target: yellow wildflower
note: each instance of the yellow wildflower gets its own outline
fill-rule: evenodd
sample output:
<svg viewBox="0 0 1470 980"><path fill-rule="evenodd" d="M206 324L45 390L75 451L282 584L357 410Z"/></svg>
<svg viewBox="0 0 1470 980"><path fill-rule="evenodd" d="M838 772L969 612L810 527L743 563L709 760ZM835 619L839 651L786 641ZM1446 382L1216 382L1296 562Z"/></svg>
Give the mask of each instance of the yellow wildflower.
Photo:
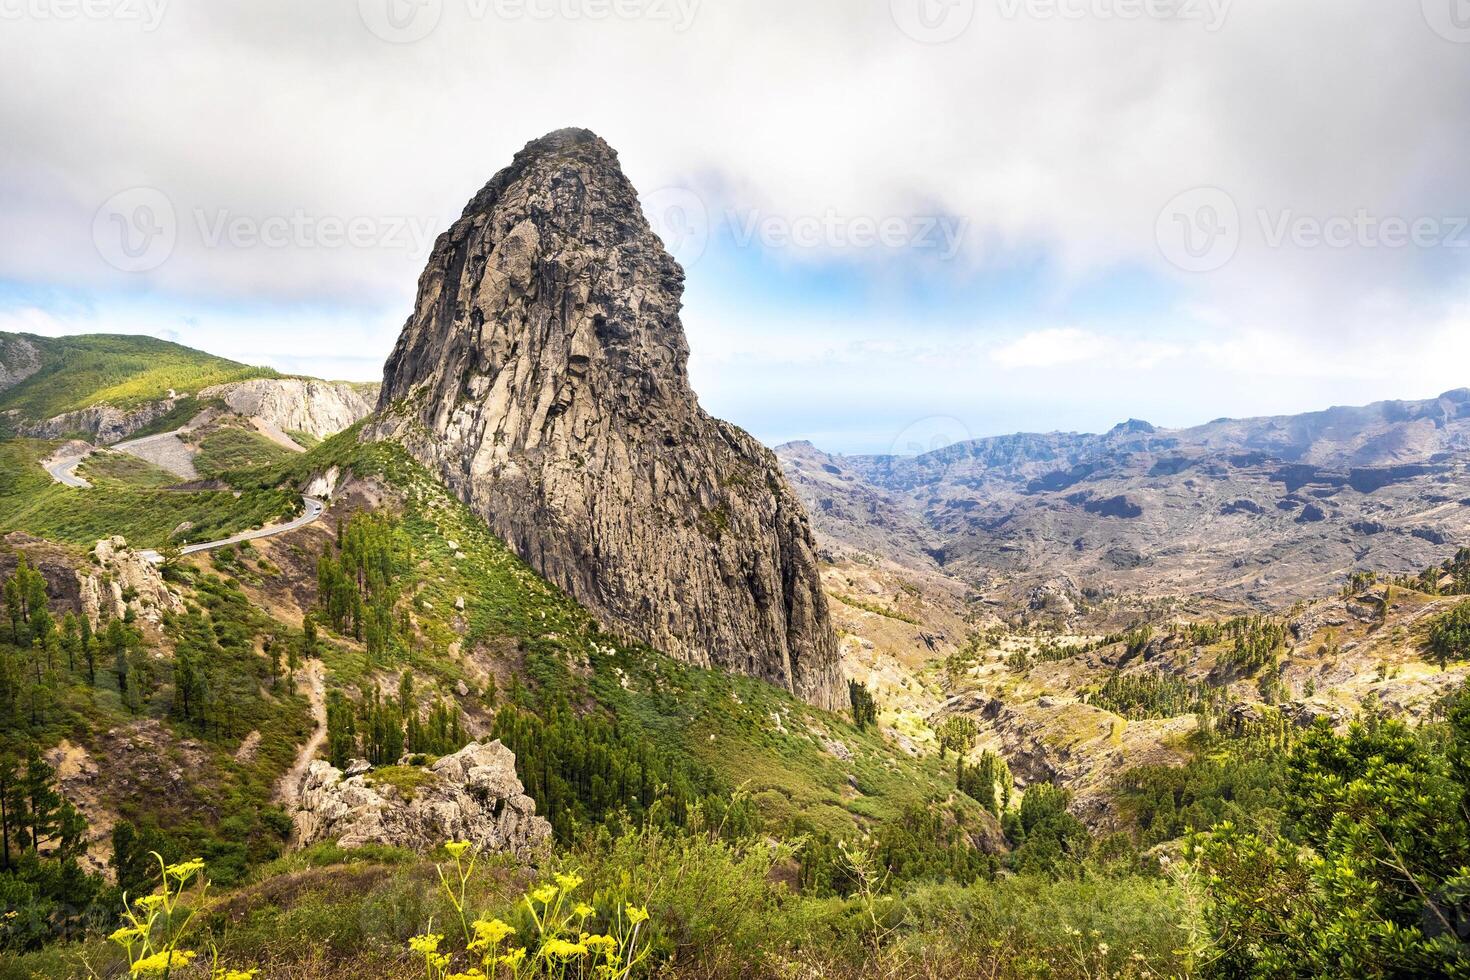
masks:
<svg viewBox="0 0 1470 980"><path fill-rule="evenodd" d="M444 849L457 859L472 847L472 843L465 841L451 842L444 843Z"/></svg>
<svg viewBox="0 0 1470 980"><path fill-rule="evenodd" d="M111 933L108 940L126 945L134 939L139 938L143 935L143 930L138 927L122 927Z"/></svg>
<svg viewBox="0 0 1470 980"><path fill-rule="evenodd" d="M184 969L195 955L193 951L172 950L160 952L140 959L132 964L131 969L132 974L162 974L174 969Z"/></svg>
<svg viewBox="0 0 1470 980"><path fill-rule="evenodd" d="M543 905L548 905L557 898L558 893L555 887L550 885L546 885L539 888L530 893L532 898Z"/></svg>
<svg viewBox="0 0 1470 980"><path fill-rule="evenodd" d="M574 914L582 918L592 915L595 910L589 905L585 903L578 903L574 908Z"/></svg>
<svg viewBox="0 0 1470 980"><path fill-rule="evenodd" d="M255 980L258 974L258 969L253 968L248 970L243 971L231 969L216 969L212 975L212 980Z"/></svg>
<svg viewBox="0 0 1470 980"><path fill-rule="evenodd" d="M137 899L134 904L144 911L151 912L163 905L166 900L166 896L159 894L151 894Z"/></svg>
<svg viewBox="0 0 1470 980"><path fill-rule="evenodd" d="M649 917L646 907L636 907L630 904L625 908L628 916L631 923L635 925L647 920Z"/></svg>
<svg viewBox="0 0 1470 980"><path fill-rule="evenodd" d="M431 952L426 955L426 962L433 970L440 971L446 970L450 962L450 957L443 953Z"/></svg>
<svg viewBox="0 0 1470 980"><path fill-rule="evenodd" d="M611 935L591 935L583 934L581 938L582 943L594 952L609 955L617 950L619 946L619 941Z"/></svg>
<svg viewBox="0 0 1470 980"><path fill-rule="evenodd" d="M570 892L574 890L583 883L584 879L579 875L574 872L566 874L557 874L555 877L558 884L563 892Z"/></svg>
<svg viewBox="0 0 1470 980"><path fill-rule="evenodd" d="M518 947L499 957L499 963L506 965L512 968L516 968L524 958L526 954L526 950L522 947Z"/></svg>
<svg viewBox="0 0 1470 980"><path fill-rule="evenodd" d="M484 980L485 974L477 968L473 968L466 972L450 974L445 980Z"/></svg>
<svg viewBox="0 0 1470 980"><path fill-rule="evenodd" d="M588 951L586 946L580 943L575 943L556 938L547 941L541 950L546 957L560 959L571 959L585 955Z"/></svg>
<svg viewBox="0 0 1470 980"><path fill-rule="evenodd" d="M166 876L181 882L186 881L205 868L205 862L201 859L196 859L167 866L165 870Z"/></svg>
<svg viewBox="0 0 1470 980"><path fill-rule="evenodd" d="M439 934L423 934L412 937L409 941L410 950L425 955L436 953L443 936Z"/></svg>
<svg viewBox="0 0 1470 980"><path fill-rule="evenodd" d="M471 924L476 936L476 941L488 945L494 945L504 941L507 937L516 933L516 928L497 918L488 922L478 919Z"/></svg>

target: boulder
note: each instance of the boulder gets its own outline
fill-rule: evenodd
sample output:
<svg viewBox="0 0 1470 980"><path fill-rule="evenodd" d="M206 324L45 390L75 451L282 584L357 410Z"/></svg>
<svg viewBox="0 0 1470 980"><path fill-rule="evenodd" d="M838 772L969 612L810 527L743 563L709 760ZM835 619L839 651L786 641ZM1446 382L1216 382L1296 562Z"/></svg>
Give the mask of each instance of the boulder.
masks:
<svg viewBox="0 0 1470 980"><path fill-rule="evenodd" d="M298 847L329 839L348 849L372 844L398 846L425 853L450 840L468 840L487 852L508 853L530 860L546 850L551 834L550 824L535 813L535 802L525 794L515 770L515 755L499 741L473 744L426 767L399 766L390 775L355 759L345 772L320 759L311 764L300 786L292 837Z"/></svg>

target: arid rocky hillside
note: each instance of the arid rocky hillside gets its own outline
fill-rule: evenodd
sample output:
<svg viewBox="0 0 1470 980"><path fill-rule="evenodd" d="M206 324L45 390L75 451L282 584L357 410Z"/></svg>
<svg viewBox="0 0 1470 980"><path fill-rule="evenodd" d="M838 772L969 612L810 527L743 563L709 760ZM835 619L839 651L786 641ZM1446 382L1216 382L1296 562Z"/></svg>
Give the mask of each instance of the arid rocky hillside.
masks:
<svg viewBox="0 0 1470 980"><path fill-rule="evenodd" d="M1029 583L1060 580L1074 594L1105 592L1157 595L1211 594L1268 606L1287 606L1303 595L1330 592L1357 566L1404 574L1444 560L1454 543L1470 538L1470 389L1423 401L1392 402L1285 417L1217 421L1191 429L1165 430L1133 419L1101 435L1024 434L975 440L914 457L828 456L803 443L777 449L827 542L933 564L974 583L998 574Z"/></svg>
<svg viewBox="0 0 1470 980"><path fill-rule="evenodd" d="M702 412L687 375L688 347L679 318L684 274L652 231L611 147L589 131L565 129L530 143L470 201L462 217L439 239L420 282L417 304L385 369L376 435L400 441L542 574L574 595L608 624L685 660L762 677L820 706L835 707L846 697L808 520L772 453L738 428Z"/></svg>

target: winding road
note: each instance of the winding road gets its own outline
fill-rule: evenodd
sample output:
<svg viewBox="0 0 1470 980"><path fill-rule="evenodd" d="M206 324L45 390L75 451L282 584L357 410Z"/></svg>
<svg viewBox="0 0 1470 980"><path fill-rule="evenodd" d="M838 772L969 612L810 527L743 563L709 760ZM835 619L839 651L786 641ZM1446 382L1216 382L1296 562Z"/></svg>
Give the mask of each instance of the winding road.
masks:
<svg viewBox="0 0 1470 980"><path fill-rule="evenodd" d="M181 555L188 555L208 551L249 541L272 537L304 527L318 520L325 510L325 501L303 494L304 511L301 515L287 522L248 531L225 539L183 546ZM90 448L86 454L58 457L44 461L43 465L55 481L74 488L91 489L91 484L75 474L75 467L91 453ZM177 437L177 430L119 444L109 448L119 449L147 442ZM139 551L140 555L153 564L161 564L164 559L160 552L151 549Z"/></svg>
<svg viewBox="0 0 1470 980"><path fill-rule="evenodd" d="M305 507L303 514L283 524L272 525L249 531L224 539L184 546L180 550L181 555L191 555L245 542L271 537L292 531L308 525L319 519L325 509L325 502L316 498L303 495L302 500ZM142 550L138 554L153 564L160 564L164 560L162 554L154 550Z"/></svg>
<svg viewBox="0 0 1470 980"><path fill-rule="evenodd" d="M91 483L75 475L75 467L91 453L91 449L86 454L53 458L45 461L44 466L55 481L70 487L85 489L91 488Z"/></svg>

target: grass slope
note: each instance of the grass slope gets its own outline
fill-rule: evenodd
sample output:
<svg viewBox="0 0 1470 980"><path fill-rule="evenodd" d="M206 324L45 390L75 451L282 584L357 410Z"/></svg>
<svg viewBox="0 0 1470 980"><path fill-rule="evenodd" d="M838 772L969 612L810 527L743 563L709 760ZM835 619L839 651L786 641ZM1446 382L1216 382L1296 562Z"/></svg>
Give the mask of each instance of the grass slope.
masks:
<svg viewBox="0 0 1470 980"><path fill-rule="evenodd" d="M224 426L210 432L201 440L198 454L194 458L194 466L203 478L212 478L236 470L281 464L294 454L258 432L232 426Z"/></svg>
<svg viewBox="0 0 1470 980"><path fill-rule="evenodd" d="M99 404L106 404L125 409L165 398L169 390L193 392L212 385L253 378L279 376L268 368L249 366L151 337L98 334L53 338L14 334L36 346L42 353L42 367L36 374L0 394L0 412L14 410L27 419L38 420Z"/></svg>
<svg viewBox="0 0 1470 980"><path fill-rule="evenodd" d="M819 710L762 681L689 666L640 644L606 634L581 606L534 571L488 530L485 523L394 443L359 444L356 427L279 466L235 477L245 489L301 485L312 475L334 465L363 477L376 477L406 498L401 521L415 560L412 608L426 647L406 653L406 666L449 687L466 677L465 668L449 649L514 649L526 678L547 699L564 698L573 705L594 705L650 736L661 747L689 754L715 770L730 786L745 786L767 819L783 828L844 833L896 815L908 806L953 796L953 776L934 756L914 760L886 743L880 733L856 730L845 718ZM328 665L339 682L364 684L373 668L359 654L338 650ZM838 758L830 749L838 741L853 755L849 762Z"/></svg>
<svg viewBox="0 0 1470 980"><path fill-rule="evenodd" d="M15 530L86 549L103 537L122 534L134 547L145 548L212 540L269 523L296 511L300 500L293 494L275 489L252 490L238 495L229 491L178 492L149 486L151 469L138 471L107 458L87 473L98 478L92 489L68 488L54 482L38 461L50 455L58 443L39 440L0 440L0 533ZM187 521L194 526L174 539L173 531Z"/></svg>

